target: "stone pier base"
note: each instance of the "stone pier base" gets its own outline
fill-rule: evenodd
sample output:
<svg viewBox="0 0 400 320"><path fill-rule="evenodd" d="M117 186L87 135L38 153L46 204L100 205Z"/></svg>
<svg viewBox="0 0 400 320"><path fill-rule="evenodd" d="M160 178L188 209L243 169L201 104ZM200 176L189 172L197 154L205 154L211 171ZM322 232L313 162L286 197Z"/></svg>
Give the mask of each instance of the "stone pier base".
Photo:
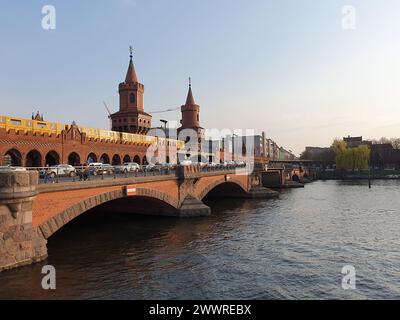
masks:
<svg viewBox="0 0 400 320"><path fill-rule="evenodd" d="M186 217L205 216L209 216L211 213L211 209L198 199L189 196L185 199L180 208L178 211L180 217Z"/></svg>
<svg viewBox="0 0 400 320"><path fill-rule="evenodd" d="M39 261L45 259L47 255L46 241L40 231L32 226L32 208L33 200L36 194L36 187L38 180L38 172L9 172L0 172L0 271Z"/></svg>
<svg viewBox="0 0 400 320"><path fill-rule="evenodd" d="M268 188L262 187L253 187L246 195L246 196L244 197L253 199L258 198L278 198L279 196L279 192L272 190Z"/></svg>
<svg viewBox="0 0 400 320"><path fill-rule="evenodd" d="M299 182L293 181L285 181L285 182L282 186L281 188L285 189L292 188L304 188L304 184Z"/></svg>

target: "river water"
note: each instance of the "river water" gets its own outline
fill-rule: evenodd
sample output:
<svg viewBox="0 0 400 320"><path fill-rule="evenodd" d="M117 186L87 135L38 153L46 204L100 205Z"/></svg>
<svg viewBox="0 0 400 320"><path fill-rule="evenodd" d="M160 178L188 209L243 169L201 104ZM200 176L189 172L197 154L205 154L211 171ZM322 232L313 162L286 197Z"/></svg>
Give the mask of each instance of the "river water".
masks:
<svg viewBox="0 0 400 320"><path fill-rule="evenodd" d="M400 298L400 181L373 181L372 189L368 189L367 182L318 181L307 185L302 189L284 190L279 199L267 200L211 200L206 203L212 207L211 217L183 219L127 215L116 215L112 213L93 213L83 216L66 226L48 240L49 259L45 262L0 273L0 298L57 299L308 299L345 299ZM53 291L46 291L41 288L41 267L45 264L52 264L56 269L57 288ZM354 266L356 274L356 289L342 289L342 268L346 265Z"/></svg>

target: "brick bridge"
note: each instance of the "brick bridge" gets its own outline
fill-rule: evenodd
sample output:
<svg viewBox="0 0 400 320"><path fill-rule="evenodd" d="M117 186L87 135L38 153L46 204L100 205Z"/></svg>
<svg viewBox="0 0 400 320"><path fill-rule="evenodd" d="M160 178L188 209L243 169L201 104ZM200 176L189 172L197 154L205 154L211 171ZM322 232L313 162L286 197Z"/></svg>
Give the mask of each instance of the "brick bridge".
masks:
<svg viewBox="0 0 400 320"><path fill-rule="evenodd" d="M164 215L182 217L205 216L210 214L210 208L201 201L206 196L239 197L251 198L262 197L276 197L278 193L262 186L262 171L249 173L244 169L227 169L218 171L202 172L199 166L183 166L177 168L176 173L160 176L125 178L110 180L96 180L77 182L68 182L53 184L38 184L38 172L0 172L0 270L27 264L45 259L47 255L47 239L66 224L80 215L94 208L112 208L112 212L123 212Z"/></svg>

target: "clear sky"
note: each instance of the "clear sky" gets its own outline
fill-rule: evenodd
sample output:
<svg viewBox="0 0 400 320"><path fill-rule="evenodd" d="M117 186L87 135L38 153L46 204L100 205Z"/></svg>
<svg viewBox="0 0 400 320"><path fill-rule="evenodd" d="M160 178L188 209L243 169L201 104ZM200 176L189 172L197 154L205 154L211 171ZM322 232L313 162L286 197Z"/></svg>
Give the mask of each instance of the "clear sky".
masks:
<svg viewBox="0 0 400 320"><path fill-rule="evenodd" d="M400 136L400 1L396 0L189 0L83 0L10 1L0 0L0 113L28 118L33 111L39 110L44 113L46 120L70 123L73 119L79 124L95 127L108 128L108 119L102 100L106 101L114 112L118 108L118 83L124 80L129 58L128 45L135 47L134 62L139 79L145 86L145 110L149 111L179 106L184 103L187 91L187 77L192 76L194 97L201 108L201 124L207 128L252 128L258 132L264 131L279 144L298 153L307 145L328 146L335 137L350 135L362 135L366 138ZM44 30L41 25L42 5L54 5L56 9L56 30ZM347 30L342 27L343 5L352 5L355 9L355 29ZM180 112L172 112L161 115L168 120L180 120ZM152 125L159 125L160 116L155 116Z"/></svg>

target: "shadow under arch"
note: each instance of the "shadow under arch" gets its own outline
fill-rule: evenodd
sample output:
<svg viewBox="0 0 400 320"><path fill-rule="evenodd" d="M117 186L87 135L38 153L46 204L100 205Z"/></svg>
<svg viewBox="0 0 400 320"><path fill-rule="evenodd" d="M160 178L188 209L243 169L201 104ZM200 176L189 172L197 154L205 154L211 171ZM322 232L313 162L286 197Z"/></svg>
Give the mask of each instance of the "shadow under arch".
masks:
<svg viewBox="0 0 400 320"><path fill-rule="evenodd" d="M223 178L216 181L209 185L199 192L199 199L202 200L207 197L209 198L214 197L212 198L219 197L236 197L245 196L247 193L247 189L245 185L241 181L233 179L227 180Z"/></svg>
<svg viewBox="0 0 400 320"><path fill-rule="evenodd" d="M54 215L38 225L38 229L46 240L66 225L80 216L88 213L92 213L96 211L108 211L112 219L112 213L135 214L154 215L177 216L177 200L173 199L167 195L155 190L150 189L138 188L137 195L126 196L124 190L117 190L105 192L82 200L74 205Z"/></svg>

